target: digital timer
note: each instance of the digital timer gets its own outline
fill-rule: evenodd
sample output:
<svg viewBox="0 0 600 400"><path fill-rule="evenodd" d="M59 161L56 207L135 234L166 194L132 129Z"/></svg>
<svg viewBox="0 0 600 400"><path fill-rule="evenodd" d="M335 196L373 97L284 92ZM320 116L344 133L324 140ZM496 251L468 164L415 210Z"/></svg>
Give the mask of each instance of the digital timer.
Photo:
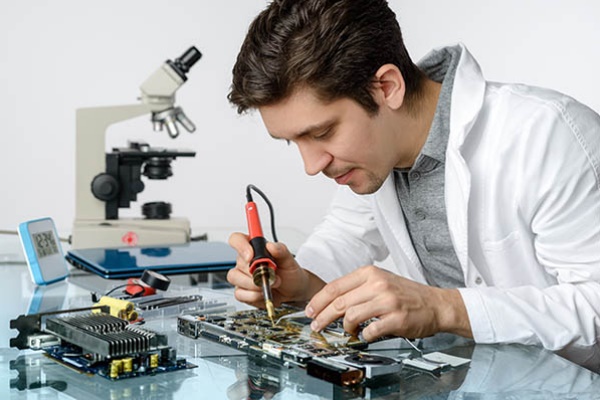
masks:
<svg viewBox="0 0 600 400"><path fill-rule="evenodd" d="M68 274L68 269L53 220L50 218L42 218L21 223L18 228L20 238L30 271L32 279L37 285L44 285L65 279Z"/></svg>

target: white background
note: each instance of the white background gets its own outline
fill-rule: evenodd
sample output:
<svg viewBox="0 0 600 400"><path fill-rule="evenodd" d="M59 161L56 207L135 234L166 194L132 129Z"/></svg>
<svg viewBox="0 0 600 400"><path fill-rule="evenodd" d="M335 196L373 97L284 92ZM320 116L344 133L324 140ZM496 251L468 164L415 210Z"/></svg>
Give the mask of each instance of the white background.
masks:
<svg viewBox="0 0 600 400"><path fill-rule="evenodd" d="M172 202L175 215L189 217L197 234L207 227L244 227L244 188L252 182L265 191L275 205L278 225L309 233L323 216L336 185L324 177L306 177L297 149L269 138L257 113L239 117L226 100L235 58L251 19L267 5L265 0L231 0L209 1L187 0L111 0L97 1L65 0L4 1L0 13L0 229L13 229L24 220L42 216L54 217L61 236L69 233L74 218L75 108L137 103L138 86L167 59L174 59L193 44L203 53L203 57L190 72L188 82L178 91L177 100L198 128L195 134L182 133L176 141L168 138L166 133L154 133L146 116L115 125L109 129L106 149L126 145L127 140L142 139L154 146L194 149L197 157L177 159L172 165L175 176L165 181L146 182L146 188L131 210L121 211L121 215L138 216L142 202L161 200ZM461 41L476 55L488 80L522 82L561 90L599 111L600 31L600 3L593 0L523 0L487 1L483 0L427 1L394 0L389 2L398 15L410 53L416 61L432 48Z"/></svg>

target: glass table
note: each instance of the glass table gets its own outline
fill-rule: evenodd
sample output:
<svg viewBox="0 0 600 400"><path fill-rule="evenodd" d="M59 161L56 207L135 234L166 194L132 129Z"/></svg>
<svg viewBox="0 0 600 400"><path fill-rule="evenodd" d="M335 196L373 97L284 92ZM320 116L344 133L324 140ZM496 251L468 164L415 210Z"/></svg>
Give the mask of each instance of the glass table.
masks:
<svg viewBox="0 0 600 400"><path fill-rule="evenodd" d="M73 269L68 281L45 287L35 287L30 278L27 266L19 257L18 239L3 235L0 247L0 327L0 399L108 399L112 400L153 399L332 399L384 399L391 398L414 399L541 399L561 398L600 399L600 376L541 348L516 345L477 345L470 341L451 335L440 335L420 341L420 348L425 353L436 351L470 359L470 364L435 373L404 367L400 373L384 376L354 387L342 387L308 375L304 369L272 364L234 349L202 339L191 339L176 333L176 317L156 318L148 323L150 328L167 334L170 346L176 348L177 354L198 367L172 372L114 381L96 375L90 376L75 371L44 356L42 351L10 349L8 341L18 333L9 328L9 321L22 314L92 306L91 291L102 293L124 282L117 280L106 280L84 271ZM232 290L225 281L225 273L200 274L172 276L171 290L195 291L206 299L218 299L239 310L248 307L235 301ZM415 352L401 340L374 343L368 351L391 357L405 357Z"/></svg>

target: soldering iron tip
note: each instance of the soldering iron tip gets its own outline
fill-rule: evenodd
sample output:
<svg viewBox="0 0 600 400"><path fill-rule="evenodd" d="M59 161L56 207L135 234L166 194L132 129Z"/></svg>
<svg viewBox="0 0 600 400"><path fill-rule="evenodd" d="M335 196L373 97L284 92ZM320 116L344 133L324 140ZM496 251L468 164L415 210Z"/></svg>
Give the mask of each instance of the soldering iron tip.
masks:
<svg viewBox="0 0 600 400"><path fill-rule="evenodd" d="M275 326L275 322L274 315L275 314L274 310L274 306L272 301L268 300L264 303L266 303L267 314L271 321L273 326Z"/></svg>

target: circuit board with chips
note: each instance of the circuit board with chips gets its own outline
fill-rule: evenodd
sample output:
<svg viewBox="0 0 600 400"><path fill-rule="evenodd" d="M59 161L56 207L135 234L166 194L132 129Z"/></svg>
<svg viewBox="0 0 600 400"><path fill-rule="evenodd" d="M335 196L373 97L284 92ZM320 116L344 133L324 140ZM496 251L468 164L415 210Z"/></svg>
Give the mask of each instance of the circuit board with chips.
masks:
<svg viewBox="0 0 600 400"><path fill-rule="evenodd" d="M132 324L124 320L105 313L72 313L68 310L60 312L66 314L59 316L51 315L57 313L23 315L11 321L11 328L19 330L19 336L10 340L11 348L43 350L48 357L78 372L90 375L98 375L111 380L117 380L193 368L197 366L176 355L176 350L168 344L167 336ZM43 316L45 323L41 324Z"/></svg>
<svg viewBox="0 0 600 400"><path fill-rule="evenodd" d="M401 363L376 356L365 357L362 351L368 347L366 343L358 338L345 332L341 321L335 321L320 332L315 332L310 329L310 319L303 317L282 319L276 324L272 323L265 310L254 309L249 310L208 315L199 313L179 316L177 328L179 333L190 338L204 338L242 351L252 356L289 366L295 366L306 369L309 374L343 386L354 385L374 376L369 365L386 365L385 373L400 372ZM276 320L298 310L285 306L276 309Z"/></svg>

